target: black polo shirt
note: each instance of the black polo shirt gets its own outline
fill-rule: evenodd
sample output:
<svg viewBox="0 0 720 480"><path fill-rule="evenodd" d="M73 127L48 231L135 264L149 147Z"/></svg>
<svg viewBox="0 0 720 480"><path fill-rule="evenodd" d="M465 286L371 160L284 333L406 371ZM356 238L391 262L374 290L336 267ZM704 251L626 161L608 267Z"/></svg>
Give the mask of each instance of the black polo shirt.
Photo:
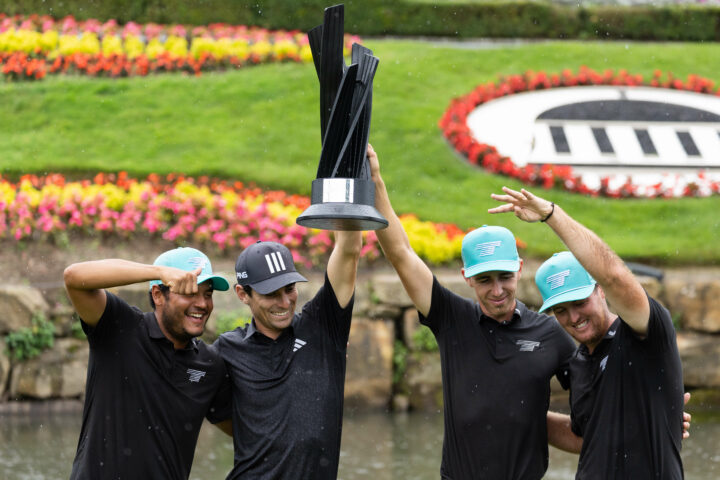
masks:
<svg viewBox="0 0 720 480"><path fill-rule="evenodd" d="M337 479L342 423L346 352L351 322L353 301L341 309L326 274L325 283L312 300L304 305L300 314L295 314L291 324L275 341L259 332L253 323L221 335L215 344L228 367L232 381L234 446L235 450L234 467L228 479Z"/></svg>
<svg viewBox="0 0 720 480"><path fill-rule="evenodd" d="M650 297L650 317L647 337L640 339L619 317L591 355L583 344L578 349L571 362L571 394L572 430L584 438L576 479L656 479L671 480L684 478L680 453L682 436L683 384L681 364L674 329L669 312Z"/></svg>
<svg viewBox="0 0 720 480"><path fill-rule="evenodd" d="M430 312L427 317L420 316L420 321L432 330L438 342L441 360L444 401L444 436L441 474L444 479L460 480L497 479L507 480L518 479L528 480L541 479L548 465L547 413L550 393L549 381L556 374L564 387L568 387L567 364L575 348L574 342L554 318L531 311L518 300L512 320L502 324L484 315L477 303L459 296L445 288L434 278Z"/></svg>
<svg viewBox="0 0 720 480"><path fill-rule="evenodd" d="M184 350L176 350L159 328L154 313L144 313L108 292L106 309L95 328L82 324L90 345L90 350L82 426L77 450L70 479L102 479L185 479L189 477L199 431L204 417L214 422L230 417L230 385L225 366L214 348L194 339Z"/></svg>

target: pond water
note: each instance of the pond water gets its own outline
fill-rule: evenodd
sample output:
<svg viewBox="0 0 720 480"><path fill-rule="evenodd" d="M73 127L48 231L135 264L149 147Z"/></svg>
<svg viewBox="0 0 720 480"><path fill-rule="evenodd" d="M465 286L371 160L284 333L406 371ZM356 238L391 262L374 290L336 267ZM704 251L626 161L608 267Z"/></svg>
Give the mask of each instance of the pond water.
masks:
<svg viewBox="0 0 720 480"><path fill-rule="evenodd" d="M370 479L375 480L438 479L443 427L441 413L428 414L418 413L396 414L347 412L344 421L339 478L343 480ZM0 416L0 479L17 480L54 480L68 477L78 438L81 416L79 412L47 415ZM694 415L690 439L684 441L682 452L687 480L714 480L720 478L720 411L710 415ZM207 423L201 431L191 476L191 480L223 480L232 463L232 440ZM577 457L551 448L549 469L545 478L556 480L573 479Z"/></svg>

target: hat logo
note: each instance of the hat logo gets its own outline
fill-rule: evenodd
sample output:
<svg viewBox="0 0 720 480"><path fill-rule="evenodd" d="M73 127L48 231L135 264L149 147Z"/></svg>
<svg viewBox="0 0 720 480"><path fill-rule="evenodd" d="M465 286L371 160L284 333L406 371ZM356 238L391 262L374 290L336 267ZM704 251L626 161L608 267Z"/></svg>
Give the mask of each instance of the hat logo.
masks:
<svg viewBox="0 0 720 480"><path fill-rule="evenodd" d="M552 275L547 277L546 282L550 284L550 289L552 290L556 288L564 286L566 277L570 276L570 270L568 269Z"/></svg>
<svg viewBox="0 0 720 480"><path fill-rule="evenodd" d="M273 252L265 255L265 258L269 268L271 274L281 271L283 271L287 269L284 263L281 255L277 252Z"/></svg>
<svg viewBox="0 0 720 480"><path fill-rule="evenodd" d="M493 241L489 242L486 242L476 245L476 250L478 250L478 256L484 256L493 255L496 248L500 246L503 243L500 241Z"/></svg>
<svg viewBox="0 0 720 480"><path fill-rule="evenodd" d="M192 257L188 259L188 263L194 267L194 268L198 268L205 269L205 267L207 263L207 259L206 259L202 257Z"/></svg>

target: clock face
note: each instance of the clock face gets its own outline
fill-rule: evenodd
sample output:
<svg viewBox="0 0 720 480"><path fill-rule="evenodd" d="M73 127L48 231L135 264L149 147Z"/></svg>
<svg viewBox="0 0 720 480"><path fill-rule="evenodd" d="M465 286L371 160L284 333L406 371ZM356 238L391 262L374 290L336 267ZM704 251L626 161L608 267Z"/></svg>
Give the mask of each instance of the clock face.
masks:
<svg viewBox="0 0 720 480"><path fill-rule="evenodd" d="M720 97L684 91L646 87L589 86L551 89L510 95L483 104L468 116L468 125L477 141L495 146L501 155L510 157L516 165L537 164L553 164L570 165L577 173L616 174L655 177L660 173L710 171L720 172Z"/></svg>

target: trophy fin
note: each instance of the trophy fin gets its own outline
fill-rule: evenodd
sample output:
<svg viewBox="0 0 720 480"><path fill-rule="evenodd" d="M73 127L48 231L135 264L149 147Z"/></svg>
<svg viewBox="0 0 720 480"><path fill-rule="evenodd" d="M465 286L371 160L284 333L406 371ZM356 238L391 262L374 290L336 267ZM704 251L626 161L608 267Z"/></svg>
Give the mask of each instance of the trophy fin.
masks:
<svg viewBox="0 0 720 480"><path fill-rule="evenodd" d="M323 144L318 170L317 178L326 178L331 176L331 172L336 171L342 159L340 155L345 138L343 133L347 131L348 118L351 113L353 94L357 74L358 66L354 64L349 67L342 79L331 113Z"/></svg>
<svg viewBox="0 0 720 480"><path fill-rule="evenodd" d="M344 72L343 48L344 40L344 5L337 5L325 9L319 62L320 66L319 80L320 84L321 124L321 133L324 141L333 106Z"/></svg>

